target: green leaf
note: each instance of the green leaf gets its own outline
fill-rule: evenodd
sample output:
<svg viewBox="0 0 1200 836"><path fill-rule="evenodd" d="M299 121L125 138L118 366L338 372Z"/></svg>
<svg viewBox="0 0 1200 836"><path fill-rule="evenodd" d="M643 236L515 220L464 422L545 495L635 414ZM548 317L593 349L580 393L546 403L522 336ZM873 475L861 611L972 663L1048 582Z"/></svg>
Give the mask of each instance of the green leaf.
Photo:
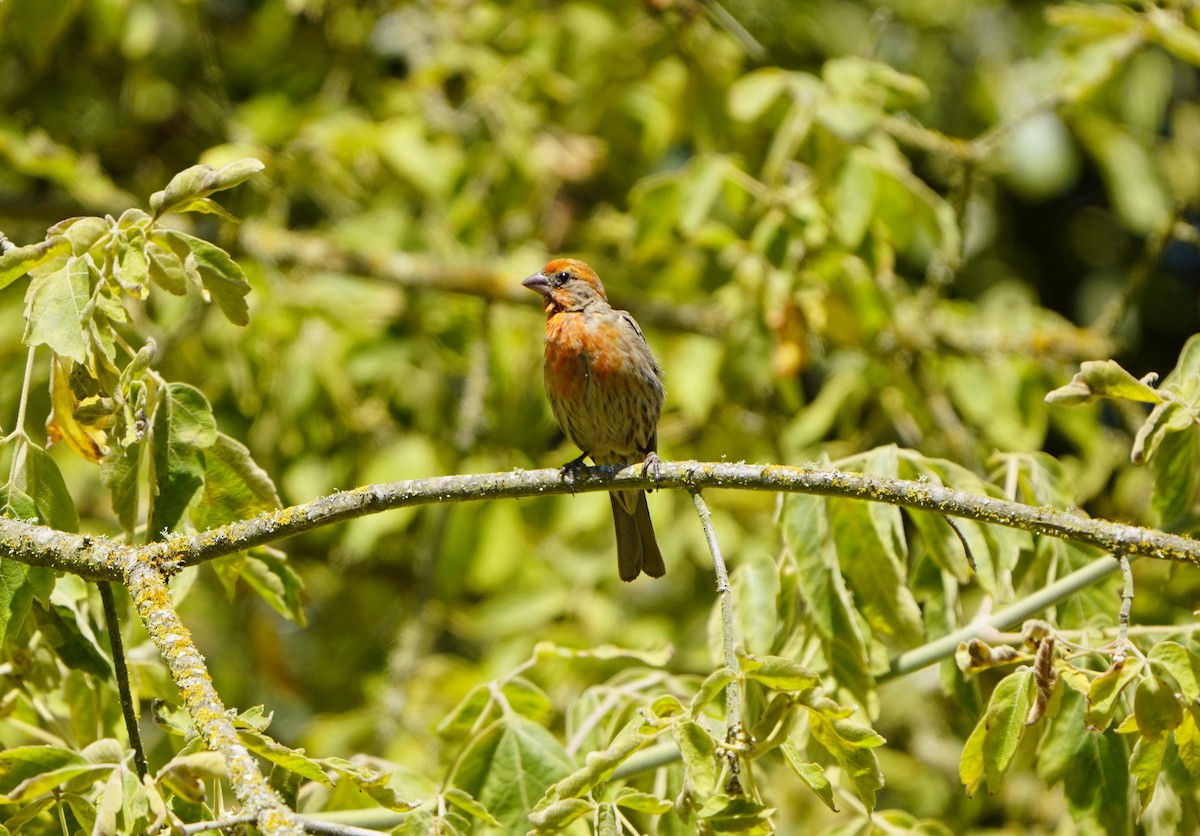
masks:
<svg viewBox="0 0 1200 836"><path fill-rule="evenodd" d="M871 162L872 154L864 148L854 148L847 155L838 174L835 189L831 198L834 229L842 242L849 250L855 250L861 245L873 216L878 183L874 166Z"/></svg>
<svg viewBox="0 0 1200 836"><path fill-rule="evenodd" d="M1094 680L1088 695L1088 706L1086 714L1086 723L1088 728L1094 730L1104 730L1109 726L1119 705L1119 698L1124 688L1138 676L1143 664L1137 659L1132 657L1115 664Z"/></svg>
<svg viewBox="0 0 1200 836"><path fill-rule="evenodd" d="M181 213L186 212L192 212L204 214L211 214L233 223L240 223L240 219L216 202L209 198L202 198L177 206L173 211Z"/></svg>
<svg viewBox="0 0 1200 836"><path fill-rule="evenodd" d="M754 742L754 750L756 757L781 745L786 741L794 726L797 714L801 711L800 703L795 696L783 692L779 692L772 695L766 706L751 728L751 738Z"/></svg>
<svg viewBox="0 0 1200 836"><path fill-rule="evenodd" d="M833 787L823 768L818 764L804 761L799 750L793 742L787 741L779 748L787 764L796 774L821 800L832 812L838 812L833 793Z"/></svg>
<svg viewBox="0 0 1200 836"><path fill-rule="evenodd" d="M820 686L820 677L795 661L778 656L744 656L741 660L741 666L746 678L758 682L774 690L808 694Z"/></svg>
<svg viewBox="0 0 1200 836"><path fill-rule="evenodd" d="M1152 387L1134 377L1113 360L1099 361L1085 361L1069 383L1047 394L1044 400L1050 405L1069 406L1092 402L1100 398L1106 398L1156 404L1161 403L1163 399Z"/></svg>
<svg viewBox="0 0 1200 836"><path fill-rule="evenodd" d="M827 517L825 499L817 496L793 494L785 497L784 520L785 540L796 561L798 589L809 610L808 615L826 650L834 680L869 706L874 700L874 680L870 670L866 642L855 616L853 602L843 580Z"/></svg>
<svg viewBox="0 0 1200 836"><path fill-rule="evenodd" d="M682 757L686 777L695 795L704 798L713 793L716 788L718 775L718 768L716 756L716 744L711 735L697 723L685 720L674 727L674 735Z"/></svg>
<svg viewBox="0 0 1200 836"><path fill-rule="evenodd" d="M684 174L680 183L679 196L680 210L677 223L681 232L686 235L694 234L710 216L721 191L729 164L724 156L714 155L704 155L694 159Z"/></svg>
<svg viewBox="0 0 1200 836"><path fill-rule="evenodd" d="M534 656L538 661L553 658L576 660L580 659L604 661L625 660L637 661L649 666L658 668L668 664L673 654L672 648L666 647L656 650L637 650L609 644L604 644L589 648L571 648L544 641L538 643L534 649Z"/></svg>
<svg viewBox="0 0 1200 836"><path fill-rule="evenodd" d="M214 443L203 448L204 479L204 495L193 511L193 518L199 528L213 528L282 507L273 482L270 477L253 459L247 447L235 439L218 431Z"/></svg>
<svg viewBox="0 0 1200 836"><path fill-rule="evenodd" d="M5 803L24 804L55 789L78 779L88 778L85 783L90 784L92 780L98 780L115 768L109 764L97 765L87 763L68 765L33 776L20 783L9 792L0 797L0 801Z"/></svg>
<svg viewBox="0 0 1200 836"><path fill-rule="evenodd" d="M505 683L502 689L503 696L508 708L535 722L544 724L554 713L553 703L544 690L525 678L517 676L512 678Z"/></svg>
<svg viewBox="0 0 1200 836"><path fill-rule="evenodd" d="M701 711L719 695L724 692L726 687L737 679L737 673L729 668L722 667L710 674L704 681L693 698L689 710L692 717L698 716Z"/></svg>
<svg viewBox="0 0 1200 836"><path fill-rule="evenodd" d="M256 159L244 158L217 169L207 165L197 165L180 172L173 177L164 190L154 193L150 199L150 205L157 218L171 211L178 211L180 207L219 191L231 188L243 182L264 169L264 165Z"/></svg>
<svg viewBox="0 0 1200 836"><path fill-rule="evenodd" d="M194 723L189 713L181 706L162 700L152 703L152 715L155 722L164 731L180 736L186 736L194 732Z"/></svg>
<svg viewBox="0 0 1200 836"><path fill-rule="evenodd" d="M146 298L146 291L145 287L148 277L148 262L144 247L144 239L140 237L135 241L122 241L121 237L115 240L124 244L119 249L119 257L118 262L120 269L118 277L126 289L131 291L135 288L140 288L139 297Z"/></svg>
<svg viewBox="0 0 1200 836"><path fill-rule="evenodd" d="M174 295L181 296L185 295L187 288L186 275L183 262L178 255L170 249L155 242L151 241L146 244L145 253L148 261L147 268L150 280L164 290Z"/></svg>
<svg viewBox="0 0 1200 836"><path fill-rule="evenodd" d="M187 509L198 499L204 487L204 450L217 442L217 432L210 405L200 391L186 384L172 383L162 387L154 413L150 449L155 490L150 519L150 531L155 538L166 532L177 530Z"/></svg>
<svg viewBox="0 0 1200 836"><path fill-rule="evenodd" d="M248 750L272 763L298 775L305 779L330 787L334 784L325 773L318 761L306 755L303 749L293 749L283 745L259 732L248 728L238 728L238 737Z"/></svg>
<svg viewBox="0 0 1200 836"><path fill-rule="evenodd" d="M540 809L560 799L584 796L609 779L615 770L636 752L655 741L655 735L645 733L645 723L638 719L630 722L612 742L607 749L591 752L586 756L584 765L564 778L548 790L536 809Z"/></svg>
<svg viewBox="0 0 1200 836"><path fill-rule="evenodd" d="M1160 740L1181 724L1184 710L1169 684L1156 675L1150 675L1141 679L1135 692L1134 705L1134 713L1138 728L1144 737L1153 741Z"/></svg>
<svg viewBox="0 0 1200 836"><path fill-rule="evenodd" d="M698 815L714 833L735 832L755 836L775 833L771 818L776 809L765 806L745 797L732 797L721 795L715 797L699 811Z"/></svg>
<svg viewBox="0 0 1200 836"><path fill-rule="evenodd" d="M792 73L775 67L769 67L752 71L740 77L730 85L728 93L728 110L733 119L744 122L752 121L757 118L777 99L787 91L791 83Z"/></svg>
<svg viewBox="0 0 1200 836"><path fill-rule="evenodd" d="M1188 339L1181 351L1175 366L1172 370L1163 380L1161 385L1164 390L1168 390L1182 397L1189 404L1195 404L1200 391L1193 387L1200 372L1200 334L1195 334ZM1189 392L1189 385L1192 397L1185 397L1185 393Z"/></svg>
<svg viewBox="0 0 1200 836"><path fill-rule="evenodd" d="M0 290L34 268L46 264L56 257L64 255L70 251L70 242L61 236L52 236L39 243L12 249L0 255Z"/></svg>
<svg viewBox="0 0 1200 836"><path fill-rule="evenodd" d="M1200 32L1195 31L1195 18L1189 24L1182 15L1176 14L1166 9L1151 7L1141 18L1149 23L1148 32L1152 40L1185 63L1194 66L1200 65Z"/></svg>
<svg viewBox="0 0 1200 836"><path fill-rule="evenodd" d="M828 503L829 523L836 545L840 567L867 621L878 636L901 646L915 645L920 641L923 629L920 610L906 583L907 545L904 538L901 511L895 506L832 498Z"/></svg>
<svg viewBox="0 0 1200 836"><path fill-rule="evenodd" d="M70 244L72 253L76 256L83 256L112 231L108 219L94 216L80 216L67 219L56 224L48 230L48 237L62 235Z"/></svg>
<svg viewBox="0 0 1200 836"><path fill-rule="evenodd" d="M572 822L593 811L597 805L591 800L579 798L568 798L560 800L539 808L528 816L529 823L533 825L536 832L551 833L559 832ZM515 828L507 832L517 833Z"/></svg>
<svg viewBox="0 0 1200 836"><path fill-rule="evenodd" d="M443 797L451 804L473 818L497 827L501 825L484 805L462 790L457 788L449 788L443 793Z"/></svg>
<svg viewBox="0 0 1200 836"><path fill-rule="evenodd" d="M1144 810L1151 801L1162 767L1168 741L1165 736L1156 740L1141 738L1134 745L1129 764L1129 770L1134 779L1141 809Z"/></svg>
<svg viewBox="0 0 1200 836"><path fill-rule="evenodd" d="M82 756L69 750L54 746L19 746L0 751L0 790L7 794L23 783L38 776L64 768L75 766L91 766Z"/></svg>
<svg viewBox="0 0 1200 836"><path fill-rule="evenodd" d="M809 727L812 735L839 763L851 779L855 792L868 810L874 810L876 802L876 791L884 785L884 779L877 757L872 750L886 741L871 729L845 720L830 719L819 712L809 712Z"/></svg>
<svg viewBox="0 0 1200 836"><path fill-rule="evenodd" d="M1174 641L1166 640L1155 645L1147 655L1153 667L1160 668L1169 674L1175 681L1186 700L1193 702L1200 700L1200 659L1185 647Z"/></svg>
<svg viewBox="0 0 1200 836"><path fill-rule="evenodd" d="M1188 407L1176 400L1169 400L1156 405L1137 432L1131 451L1131 459L1134 464L1142 464L1155 458L1157 450L1170 435L1185 431L1195 431L1195 424L1200 413L1193 407ZM1175 463L1168 463L1168 467Z"/></svg>
<svg viewBox="0 0 1200 836"><path fill-rule="evenodd" d="M232 323L245 326L248 322L248 306L245 298L249 291L249 284L241 267L222 249L202 239L171 229L166 234L171 241L173 249L178 256L185 251L184 260L185 273L194 271L203 288Z"/></svg>
<svg viewBox="0 0 1200 836"><path fill-rule="evenodd" d="M637 791L629 787L623 787L615 794L614 803L621 807L653 815L660 815L670 812L674 806L671 801L652 794Z"/></svg>
<svg viewBox="0 0 1200 836"><path fill-rule="evenodd" d="M437 734L443 738L452 739L466 734L474 728L483 711L494 705L491 688L485 685L481 685L472 689L437 725Z"/></svg>
<svg viewBox="0 0 1200 836"><path fill-rule="evenodd" d="M960 760L960 776L970 795L978 787L981 771L988 784L989 791L995 793L1012 761L1026 728L1025 723L1035 691L1034 672L1028 669L1012 673L999 682L993 692L986 711L968 740Z"/></svg>
<svg viewBox="0 0 1200 836"><path fill-rule="evenodd" d="M83 363L87 360L84 326L91 297L92 270L83 258L72 257L59 269L34 277L27 290L25 315L27 322L24 341L29 346L45 344L58 355Z"/></svg>
<svg viewBox="0 0 1200 836"><path fill-rule="evenodd" d="M1197 708L1193 705L1185 711L1181 722L1174 732L1174 739L1178 749L1180 760L1191 775L1195 778L1200 778L1200 720L1197 716Z"/></svg>
<svg viewBox="0 0 1200 836"><path fill-rule="evenodd" d="M1064 777L1064 787L1070 812L1077 821L1086 820L1092 826L1115 836L1130 833L1133 825L1129 797L1129 754L1120 735L1109 731L1104 733L1084 732L1084 747Z"/></svg>
<svg viewBox="0 0 1200 836"><path fill-rule="evenodd" d="M752 653L767 653L773 648L779 627L778 610L778 600L780 589L779 571L773 559L764 552L755 552L744 560L733 572L730 580L736 604L734 612L741 628L740 634L745 651ZM714 615L713 625L720 623ZM714 637L714 645L720 644Z"/></svg>
<svg viewBox="0 0 1200 836"><path fill-rule="evenodd" d="M29 566L14 559L0 559L0 646L6 644L10 637L18 633L30 611L34 598L47 596L54 583L54 574L52 570L42 567Z"/></svg>
<svg viewBox="0 0 1200 836"><path fill-rule="evenodd" d="M1195 465L1200 459L1200 428L1190 426L1185 430L1168 434L1163 437L1153 459L1153 466L1155 481L1151 501L1162 527L1169 531L1181 530L1180 522L1185 523L1200 494L1200 469Z"/></svg>
<svg viewBox="0 0 1200 836"><path fill-rule="evenodd" d="M14 448L13 457L10 467L10 488L15 489L31 499L36 510L36 516L40 523L62 531L72 532L77 531L79 522L77 511L57 464L47 451L27 440L19 440Z"/></svg>
<svg viewBox="0 0 1200 836"><path fill-rule="evenodd" d="M317 763L337 775L340 782L345 781L380 805L390 810L404 812L414 810L419 805L403 798L392 785L392 773L337 758L323 758Z"/></svg>
<svg viewBox="0 0 1200 836"><path fill-rule="evenodd" d="M86 615L82 614L71 607L60 603L55 603L45 609L39 607L32 610L34 619L46 640L56 651L60 659L67 666L107 680L113 675L108 656L94 633ZM62 600L57 594L53 600Z"/></svg>
<svg viewBox="0 0 1200 836"><path fill-rule="evenodd" d="M111 446L101 462L100 469L101 482L109 489L113 510L117 515L123 530L127 532L133 532L138 507L139 485L138 474L140 455L145 446L140 440L123 449L118 445Z"/></svg>
<svg viewBox="0 0 1200 836"><path fill-rule="evenodd" d="M278 613L301 627L307 625L302 603L303 581L287 561L286 557L264 549L254 549L248 555L248 559L241 564L241 578Z"/></svg>
<svg viewBox="0 0 1200 836"><path fill-rule="evenodd" d="M622 830L616 805L609 803L603 803L597 806L595 836L621 836Z"/></svg>
<svg viewBox="0 0 1200 836"><path fill-rule="evenodd" d="M454 784L478 800L508 829L525 819L531 801L541 797L549 786L565 777L573 767L561 744L549 731L519 715L509 714L489 726L473 740L462 755L453 778Z"/></svg>

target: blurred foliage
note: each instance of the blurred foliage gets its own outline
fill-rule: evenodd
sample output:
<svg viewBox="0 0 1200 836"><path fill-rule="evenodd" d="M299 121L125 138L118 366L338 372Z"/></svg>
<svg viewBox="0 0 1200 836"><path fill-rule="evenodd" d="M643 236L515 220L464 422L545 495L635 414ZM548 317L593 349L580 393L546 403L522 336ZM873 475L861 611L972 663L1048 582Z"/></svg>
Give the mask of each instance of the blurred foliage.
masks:
<svg viewBox="0 0 1200 836"><path fill-rule="evenodd" d="M637 315L666 371L668 401L659 434L664 458L834 464L1193 534L1197 529L1197 361L1200 180L1200 11L1192 3L811 2L472 2L0 1L0 231L21 250L0 264L0 425L9 434L28 383L27 423L0 448L7 513L97 534L151 537L382 480L556 465L572 457L540 393L541 311L516 285L554 253L581 254L597 268L615 302ZM1050 621L1080 646L1054 657L1056 686L1034 662L1039 645L1015 643L1022 668L1002 679L985 664L875 684L889 659L1053 582L1098 556L1062 541L961 523L979 571L968 569L958 535L935 517L841 501L729 491L708 497L738 603L747 719L758 747L745 757L742 800L719 773L721 654L708 552L685 495L659 492L650 500L670 569L665 582L622 585L616 578L606 499L596 496L398 510L297 537L287 547L184 572L172 588L230 706L267 705L280 748L263 756L307 781L296 796L302 810L382 805L376 774L350 774L349 755L391 770L402 797L432 799L405 826L471 828L495 817L514 833L549 786L533 823L613 832L620 818L663 834L727 828L991 830L1055 831L1068 811L1094 830L1176 832L1197 827L1196 643L1188 631L1198 585L1190 569L1135 562L1134 625L1181 625L1172 642L1145 635L1126 664L1109 648L1120 583L1109 579L1056 604ZM5 562L4 747L30 756L0 788L58 769L74 826L90 829L103 813L129 833L156 815L129 806L111 739L123 735L98 631L99 605L85 585ZM219 772L162 720L144 724L152 766L177 815L197 819ZM139 696L178 702L152 647L131 618L126 639ZM163 433L156 461L89 463L136 428L142 403ZM31 783L0 806L10 831L51 821L50 784ZM598 752L621 760L662 737L683 759L621 783ZM266 170L212 201L197 176L258 159ZM81 337L62 323L94 292L101 321ZM810 668L841 705L815 693L799 670L763 675L761 663ZM49 416L66 442L48 449L33 428ZM186 474L155 505L152 474ZM1050 704L1040 727L1022 724L1043 691ZM26 344L43 347L26 381Z"/></svg>

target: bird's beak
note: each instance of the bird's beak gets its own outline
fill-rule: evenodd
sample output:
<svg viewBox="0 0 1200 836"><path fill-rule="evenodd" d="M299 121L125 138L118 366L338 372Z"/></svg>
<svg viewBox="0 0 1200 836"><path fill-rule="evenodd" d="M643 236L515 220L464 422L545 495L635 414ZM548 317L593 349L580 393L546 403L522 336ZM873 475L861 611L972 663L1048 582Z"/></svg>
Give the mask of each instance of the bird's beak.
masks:
<svg viewBox="0 0 1200 836"><path fill-rule="evenodd" d="M544 296L548 296L551 289L549 282L543 273L538 273L527 278L521 283L526 287Z"/></svg>

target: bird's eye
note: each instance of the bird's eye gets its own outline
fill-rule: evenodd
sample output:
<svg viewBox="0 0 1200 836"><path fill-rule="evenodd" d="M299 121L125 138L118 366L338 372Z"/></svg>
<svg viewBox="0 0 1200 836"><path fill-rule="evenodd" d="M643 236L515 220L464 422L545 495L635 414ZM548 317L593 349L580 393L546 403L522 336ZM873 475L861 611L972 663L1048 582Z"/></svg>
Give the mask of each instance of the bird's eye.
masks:
<svg viewBox="0 0 1200 836"><path fill-rule="evenodd" d="M558 279L563 282L567 281L570 277L570 272L563 270L558 275Z"/></svg>

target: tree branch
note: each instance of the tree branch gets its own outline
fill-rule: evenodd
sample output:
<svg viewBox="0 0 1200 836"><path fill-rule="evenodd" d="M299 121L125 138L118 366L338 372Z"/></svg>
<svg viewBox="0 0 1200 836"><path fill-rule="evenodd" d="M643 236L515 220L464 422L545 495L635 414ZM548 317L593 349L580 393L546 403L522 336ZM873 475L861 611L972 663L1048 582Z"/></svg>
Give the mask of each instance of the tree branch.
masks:
<svg viewBox="0 0 1200 836"><path fill-rule="evenodd" d="M287 264L322 272L348 273L414 290L431 290L475 296L485 299L531 306L534 298L519 283L521 276L503 273L494 268L481 267L477 261L455 264L423 255L401 252L369 254L340 247L321 235L277 228L247 220L239 228L239 243L248 254L262 261ZM614 300L618 306L628 306L643 324L661 329L718 337L725 334L728 324L725 312L713 306L682 305L678 302L650 302L631 298Z"/></svg>
<svg viewBox="0 0 1200 836"><path fill-rule="evenodd" d="M298 815L287 807L280 796L269 786L254 758L241 742L206 669L203 658L169 600L169 592L162 575L152 565L137 559L137 551L127 552L122 568L137 611L151 638L167 665L196 728L208 749L223 756L231 787L248 814L253 815L260 831L271 836L299 836L305 832Z"/></svg>
<svg viewBox="0 0 1200 836"><path fill-rule="evenodd" d="M581 470L573 484L564 482L558 469L450 476L368 485L193 535L173 535L169 539L137 547L0 518L0 556L100 580L124 581L121 565L131 554L168 572L352 518L391 509L443 502L459 502L602 491L618 488L681 488L691 491L716 488L803 493L868 500L1034 532L1099 547L1107 552L1186 562L1200 567L1200 541L1143 527L1092 519L1065 511L968 493L929 483L829 469L733 463L661 462L657 477L641 474L641 468L595 467Z"/></svg>

